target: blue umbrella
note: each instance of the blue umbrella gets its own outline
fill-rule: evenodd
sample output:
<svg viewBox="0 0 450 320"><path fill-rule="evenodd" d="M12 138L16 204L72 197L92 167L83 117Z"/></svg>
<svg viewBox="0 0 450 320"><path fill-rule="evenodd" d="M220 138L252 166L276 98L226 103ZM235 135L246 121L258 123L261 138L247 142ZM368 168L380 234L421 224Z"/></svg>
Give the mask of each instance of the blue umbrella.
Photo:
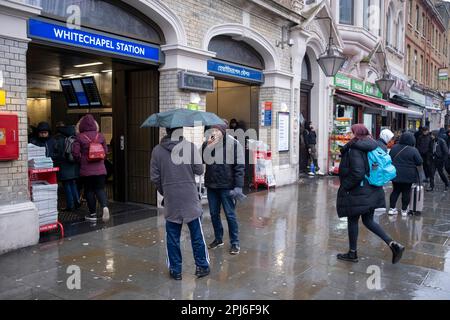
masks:
<svg viewBox="0 0 450 320"><path fill-rule="evenodd" d="M214 113L184 109L176 109L168 111L151 115L142 125L141 128L153 127L174 128L204 126L222 125L226 125L224 121L215 114Z"/></svg>

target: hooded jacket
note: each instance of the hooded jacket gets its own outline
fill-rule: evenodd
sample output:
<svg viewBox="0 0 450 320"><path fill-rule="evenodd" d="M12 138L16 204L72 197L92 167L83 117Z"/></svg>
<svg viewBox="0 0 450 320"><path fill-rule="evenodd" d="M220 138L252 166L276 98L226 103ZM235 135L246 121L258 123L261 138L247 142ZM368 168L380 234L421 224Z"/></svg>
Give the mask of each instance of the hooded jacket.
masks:
<svg viewBox="0 0 450 320"><path fill-rule="evenodd" d="M337 211L339 217L349 217L363 215L372 212L377 208L381 208L385 207L385 197L383 188L370 185L367 181L365 177L369 172L368 152L375 150L378 146L377 142L371 138L361 140L351 141L342 148L342 156L339 173L340 182L341 184L338 192L337 201Z"/></svg>
<svg viewBox="0 0 450 320"><path fill-rule="evenodd" d="M423 165L423 160L419 152L415 147L416 141L413 133L406 132L401 135L400 139L398 144L393 147L390 153L393 163L397 171L397 175L393 182L400 183L416 183L419 177L419 173L417 167Z"/></svg>
<svg viewBox="0 0 450 320"><path fill-rule="evenodd" d="M36 133L37 136L33 137L31 141L31 144L41 147L45 147L46 149L46 156L48 157L52 157L54 152L54 148L55 142L54 138L50 136L51 132L51 128L49 124L46 122L42 122L40 123L39 123L37 128ZM40 132L45 132L45 131L49 132L49 137L47 138L40 138L39 135Z"/></svg>
<svg viewBox="0 0 450 320"><path fill-rule="evenodd" d="M57 133L55 136L55 145L53 159L55 163L55 166L59 167L58 178L59 181L64 181L78 179L80 172L79 163L75 162L70 162L65 155L65 142L67 138L71 137L75 137L76 134L74 126L66 126L57 128Z"/></svg>
<svg viewBox="0 0 450 320"><path fill-rule="evenodd" d="M89 138L93 143L95 140L98 133L97 142L103 145L106 155L107 151L107 147L105 139L103 135L99 132L99 128L97 123L92 115L88 114L82 118L79 124L79 134L77 134L76 140L73 146L73 155L75 159L80 163L80 176L84 177L106 175L107 173L105 166L104 161L88 162L89 147L90 145Z"/></svg>
<svg viewBox="0 0 450 320"><path fill-rule="evenodd" d="M173 141L169 135L162 139L161 143L154 148L151 158L151 180L155 185L159 193L164 197L165 217L168 221L179 224L188 223L198 218L202 215L202 209L198 190L196 184L195 175L202 175L204 171L199 152L194 144L183 139L179 141ZM172 158L172 151L174 155L178 155L186 161L174 162Z"/></svg>
<svg viewBox="0 0 450 320"><path fill-rule="evenodd" d="M433 161L438 162L442 162L446 161L449 155L449 151L446 139L447 138L444 129L439 130L441 131L435 130L437 131L433 131L433 136L435 137L432 141L432 157Z"/></svg>

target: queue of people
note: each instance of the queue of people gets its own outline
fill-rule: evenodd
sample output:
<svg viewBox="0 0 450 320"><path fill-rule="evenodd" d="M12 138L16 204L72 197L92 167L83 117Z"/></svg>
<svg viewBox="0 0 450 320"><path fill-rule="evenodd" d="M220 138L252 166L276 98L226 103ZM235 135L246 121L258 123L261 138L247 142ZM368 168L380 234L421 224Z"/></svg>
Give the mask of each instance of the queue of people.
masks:
<svg viewBox="0 0 450 320"><path fill-rule="evenodd" d="M61 209L62 211L71 212L81 208L81 191L79 187L81 185L85 197L88 205L89 213L85 218L88 221L95 222L101 218L105 221L109 220L110 216L105 189L105 180L107 173L105 165L105 161L107 152L107 146L104 136L99 131L99 127L93 116L89 114L81 118L76 126L66 126L63 122L59 122L56 129L57 133L53 138L51 135L51 126L45 122L41 122L37 127L36 132L36 136L30 137L30 143L40 147L46 147L46 156L52 158L56 167L59 167L58 180L61 183L64 190L66 207ZM97 211L97 201L100 205L101 211L101 217Z"/></svg>

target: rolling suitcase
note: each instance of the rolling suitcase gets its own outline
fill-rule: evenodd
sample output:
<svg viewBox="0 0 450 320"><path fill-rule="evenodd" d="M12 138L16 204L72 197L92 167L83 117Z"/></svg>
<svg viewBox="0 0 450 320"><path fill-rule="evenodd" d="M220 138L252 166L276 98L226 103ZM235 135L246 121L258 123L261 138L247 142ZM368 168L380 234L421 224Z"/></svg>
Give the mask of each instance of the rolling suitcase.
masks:
<svg viewBox="0 0 450 320"><path fill-rule="evenodd" d="M424 187L420 184L413 184L412 189L412 193L409 208L409 212L412 214L421 214L423 210L424 206L424 194L425 196Z"/></svg>

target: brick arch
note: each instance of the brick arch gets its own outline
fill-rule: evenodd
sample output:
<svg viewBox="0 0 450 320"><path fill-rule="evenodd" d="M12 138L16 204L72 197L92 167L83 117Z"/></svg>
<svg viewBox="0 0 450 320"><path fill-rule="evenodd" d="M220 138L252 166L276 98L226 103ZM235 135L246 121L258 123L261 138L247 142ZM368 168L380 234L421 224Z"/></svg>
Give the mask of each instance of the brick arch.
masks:
<svg viewBox="0 0 450 320"><path fill-rule="evenodd" d="M249 28L239 24L221 24L213 27L209 29L204 38L202 45L202 50L207 50L211 39L220 35L226 35L238 38L253 47L263 58L267 71L274 71L280 69L280 61L275 49L271 43L263 36L257 32Z"/></svg>

